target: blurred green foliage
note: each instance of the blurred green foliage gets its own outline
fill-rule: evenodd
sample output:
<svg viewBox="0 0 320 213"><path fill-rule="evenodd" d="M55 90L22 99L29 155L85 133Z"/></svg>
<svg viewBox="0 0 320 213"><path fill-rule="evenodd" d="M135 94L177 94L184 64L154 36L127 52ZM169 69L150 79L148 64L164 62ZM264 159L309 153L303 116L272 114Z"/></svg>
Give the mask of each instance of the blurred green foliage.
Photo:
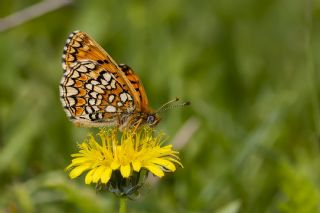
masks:
<svg viewBox="0 0 320 213"><path fill-rule="evenodd" d="M191 116L199 120L200 127L181 151L182 162L185 168L165 177L155 185L146 187L139 200L129 203L130 212L215 212L224 213L247 212L320 212L319 200L320 186L320 73L320 2L309 0L304 1L294 0L243 0L239 1L217 0L184 1L180 0L90 1L81 0L20 25L0 33L0 176L0 211L15 212L115 212L118 200L111 194L96 193L94 187L84 185L83 180L70 181L63 169L70 163L70 154L76 151L76 143L81 141L88 133L87 129L74 127L68 120L61 106L59 98L58 84L62 75L61 60L62 48L70 31L78 29L88 33L104 47L118 62L130 65L142 79L152 106L156 107L177 96L192 102L191 107L167 112L158 128L164 131L172 138ZM4 17L39 2L35 0L0 0L0 18Z"/></svg>

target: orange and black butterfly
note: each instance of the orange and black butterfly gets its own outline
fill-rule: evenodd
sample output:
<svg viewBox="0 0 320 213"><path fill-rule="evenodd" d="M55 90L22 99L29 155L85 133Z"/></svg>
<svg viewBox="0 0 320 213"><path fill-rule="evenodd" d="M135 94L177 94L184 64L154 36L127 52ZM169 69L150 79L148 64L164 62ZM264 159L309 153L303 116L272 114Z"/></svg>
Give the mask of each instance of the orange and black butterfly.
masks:
<svg viewBox="0 0 320 213"><path fill-rule="evenodd" d="M75 31L70 34L64 47L62 59L62 65L64 72L60 85L60 95L63 106L68 117L77 125L90 127L111 126L117 126L121 129L128 127L138 126L142 124L147 124L154 127L160 120L158 113L152 110L149 106L148 99L144 88L139 78L129 66L122 64L117 64L104 49L84 32ZM168 107L171 102L164 105Z"/></svg>

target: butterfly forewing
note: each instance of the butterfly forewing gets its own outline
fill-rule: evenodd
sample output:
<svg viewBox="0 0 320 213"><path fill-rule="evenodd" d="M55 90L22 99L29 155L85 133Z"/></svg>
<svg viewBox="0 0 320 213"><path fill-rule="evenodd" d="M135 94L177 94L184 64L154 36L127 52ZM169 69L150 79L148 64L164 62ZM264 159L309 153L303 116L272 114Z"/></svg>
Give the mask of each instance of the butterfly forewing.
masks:
<svg viewBox="0 0 320 213"><path fill-rule="evenodd" d="M140 99L142 111L149 111L150 109L149 110L148 98L147 98L145 90L142 83L139 78L134 72L130 66L123 64L119 64L119 66L124 74L125 74L127 78L130 82L134 90L135 97L138 97L139 101Z"/></svg>

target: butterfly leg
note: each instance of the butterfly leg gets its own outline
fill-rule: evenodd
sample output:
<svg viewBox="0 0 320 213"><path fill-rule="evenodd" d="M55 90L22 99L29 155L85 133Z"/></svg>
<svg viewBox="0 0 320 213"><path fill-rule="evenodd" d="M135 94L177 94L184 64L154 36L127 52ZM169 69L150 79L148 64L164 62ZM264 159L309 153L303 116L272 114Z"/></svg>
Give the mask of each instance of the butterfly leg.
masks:
<svg viewBox="0 0 320 213"><path fill-rule="evenodd" d="M135 133L141 124L142 122L142 119L139 119L134 127L133 133L134 131Z"/></svg>

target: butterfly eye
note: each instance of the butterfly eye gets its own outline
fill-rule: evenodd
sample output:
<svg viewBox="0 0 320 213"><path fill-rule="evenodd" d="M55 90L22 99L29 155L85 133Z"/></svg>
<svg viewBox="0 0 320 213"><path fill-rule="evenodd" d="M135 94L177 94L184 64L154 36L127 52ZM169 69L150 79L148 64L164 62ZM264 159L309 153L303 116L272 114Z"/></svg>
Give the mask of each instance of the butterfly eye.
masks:
<svg viewBox="0 0 320 213"><path fill-rule="evenodd" d="M147 118L147 123L151 125L153 124L155 120L155 116L153 115L149 115Z"/></svg>

